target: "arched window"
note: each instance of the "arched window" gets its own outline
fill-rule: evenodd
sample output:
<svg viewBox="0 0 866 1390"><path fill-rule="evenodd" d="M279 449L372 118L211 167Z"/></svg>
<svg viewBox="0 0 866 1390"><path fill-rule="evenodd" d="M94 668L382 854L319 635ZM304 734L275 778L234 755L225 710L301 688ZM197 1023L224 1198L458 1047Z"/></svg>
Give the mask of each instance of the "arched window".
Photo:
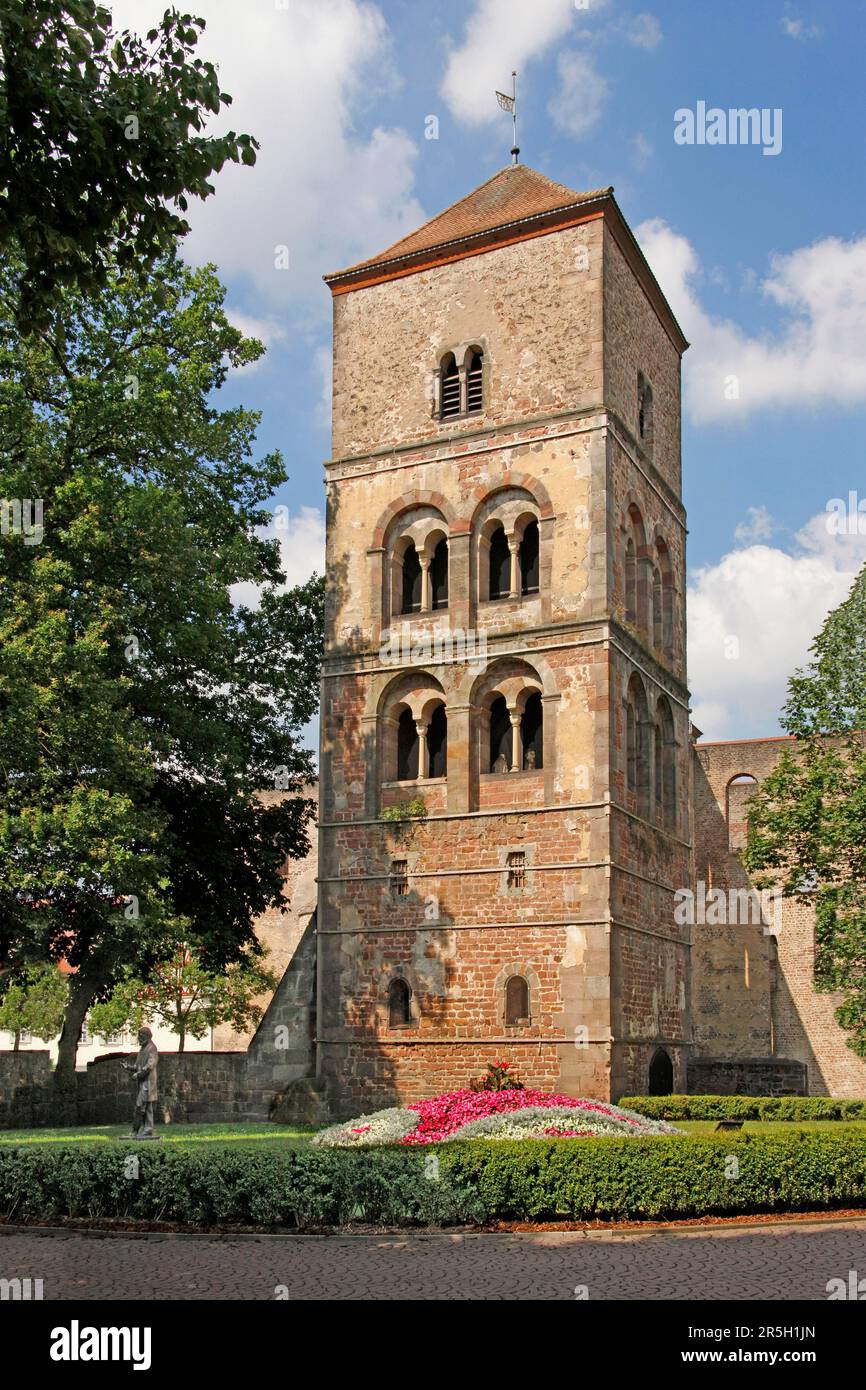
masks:
<svg viewBox="0 0 866 1390"><path fill-rule="evenodd" d="M668 547L663 539L657 538L656 545L658 563L653 576L653 610L654 646L669 659L673 656L674 604L673 570ZM657 583L660 591L657 595L656 588Z"/></svg>
<svg viewBox="0 0 866 1390"><path fill-rule="evenodd" d="M510 575L510 553L507 538L503 527L499 525L490 537L489 558L489 596L491 600L509 597L511 580Z"/></svg>
<svg viewBox="0 0 866 1390"><path fill-rule="evenodd" d="M407 982L399 977L392 980L389 987L388 999L389 1011L389 1027L403 1027L411 1024L411 991Z"/></svg>
<svg viewBox="0 0 866 1390"><path fill-rule="evenodd" d="M653 644L656 651L661 651L664 646L664 638L662 577L659 568L654 566L652 576L652 622Z"/></svg>
<svg viewBox="0 0 866 1390"><path fill-rule="evenodd" d="M527 699L521 719L521 736L524 770L539 769L543 767L543 712L541 694L536 691Z"/></svg>
<svg viewBox="0 0 866 1390"><path fill-rule="evenodd" d="M448 605L448 544L447 539L443 537L438 543L434 551L430 567L431 604L434 610L446 609Z"/></svg>
<svg viewBox="0 0 866 1390"><path fill-rule="evenodd" d="M512 764L512 756L513 740L510 716L504 696L498 696L493 702L490 708L490 759L489 770L493 772L510 771Z"/></svg>
<svg viewBox="0 0 866 1390"><path fill-rule="evenodd" d="M505 1024L512 1025L529 1021L530 1015L529 986L524 977L517 975L511 977L506 984L505 997Z"/></svg>
<svg viewBox="0 0 866 1390"><path fill-rule="evenodd" d="M729 851L735 854L746 847L748 835L748 821L747 802L757 789L758 785L757 779L748 773L733 777L728 784L726 797L727 805L726 810L728 829Z"/></svg>
<svg viewBox="0 0 866 1390"><path fill-rule="evenodd" d="M677 817L676 760L676 748L672 713L667 698L661 697L658 703L654 737L655 799L657 809L661 810L665 826L675 830Z"/></svg>
<svg viewBox="0 0 866 1390"><path fill-rule="evenodd" d="M644 376L642 372L638 372L638 430L641 441L648 447L652 444L653 424L653 399L651 386Z"/></svg>
<svg viewBox="0 0 866 1390"><path fill-rule="evenodd" d="M422 569L415 545L411 542L405 552L402 564L402 613L408 613L419 612L421 608L422 592Z"/></svg>
<svg viewBox="0 0 866 1390"><path fill-rule="evenodd" d="M397 781L415 780L418 778L419 755L419 740L415 720L411 710L404 708L399 717L397 739Z"/></svg>
<svg viewBox="0 0 866 1390"><path fill-rule="evenodd" d="M520 546L519 553L521 576L521 588L523 594L537 593L539 589L539 530L537 522L533 521L528 523L524 530Z"/></svg>
<svg viewBox="0 0 866 1390"><path fill-rule="evenodd" d="M653 1096L671 1095L673 1091L673 1065L670 1056L663 1048L657 1049L650 1062L648 1082L648 1095Z"/></svg>
<svg viewBox="0 0 866 1390"><path fill-rule="evenodd" d="M440 372L441 394L441 405L440 414L442 419L459 415L461 406L460 399L460 379L458 367L453 354L449 354L442 362Z"/></svg>
<svg viewBox="0 0 866 1390"><path fill-rule="evenodd" d="M445 777L447 770L447 716L444 704L439 704L434 709L430 719L426 735L428 759L428 776L432 778Z"/></svg>
<svg viewBox="0 0 866 1390"><path fill-rule="evenodd" d="M637 560L636 549L633 539L629 538L626 543L625 560L625 582L626 618L629 623L636 625L637 621Z"/></svg>
<svg viewBox="0 0 866 1390"><path fill-rule="evenodd" d="M639 815L648 816L650 808L649 792L650 784L650 755L648 710L644 688L638 676L634 674L629 681L626 704L627 793L635 799L635 809Z"/></svg>
<svg viewBox="0 0 866 1390"><path fill-rule="evenodd" d="M472 413L481 411L483 398L483 353L479 350L474 350L469 358L467 376L467 412Z"/></svg>

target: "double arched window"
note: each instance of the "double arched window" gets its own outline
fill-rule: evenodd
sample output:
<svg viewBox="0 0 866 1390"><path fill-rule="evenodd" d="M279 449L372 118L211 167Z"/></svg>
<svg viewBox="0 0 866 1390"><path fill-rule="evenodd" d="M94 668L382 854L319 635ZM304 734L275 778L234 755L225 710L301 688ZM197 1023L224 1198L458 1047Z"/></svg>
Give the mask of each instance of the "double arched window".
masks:
<svg viewBox="0 0 866 1390"><path fill-rule="evenodd" d="M623 603L625 620L657 655L670 662L674 655L674 590L673 567L667 542L658 534L652 542L648 542L643 516L638 505L632 501L627 508L622 527Z"/></svg>
<svg viewBox="0 0 866 1390"><path fill-rule="evenodd" d="M497 505L491 504L491 514L481 522L478 543L479 567L479 596L482 601L513 600L539 593L540 587L540 534L537 514L526 509L526 501L520 496L500 498Z"/></svg>
<svg viewBox="0 0 866 1390"><path fill-rule="evenodd" d="M438 417L442 420L481 413L483 408L484 396L484 356L482 348L477 345L471 345L460 354L460 360L451 350L441 359L438 374Z"/></svg>
<svg viewBox="0 0 866 1390"><path fill-rule="evenodd" d="M445 695L439 680L425 673L404 675L393 683L382 699L379 715L381 780L385 782L408 782L426 779L444 779L447 775L447 753L448 725Z"/></svg>
<svg viewBox="0 0 866 1390"><path fill-rule="evenodd" d="M440 703L434 706L427 720L416 720L411 709L403 707L398 718L396 781L413 781L422 778L444 778L447 774L447 717L445 705Z"/></svg>
<svg viewBox="0 0 866 1390"><path fill-rule="evenodd" d="M386 555L385 572L386 583L383 598L383 616L386 626L394 616L423 614L447 609L449 600L449 548L447 524L441 512L432 506L407 508L388 528L383 549Z"/></svg>

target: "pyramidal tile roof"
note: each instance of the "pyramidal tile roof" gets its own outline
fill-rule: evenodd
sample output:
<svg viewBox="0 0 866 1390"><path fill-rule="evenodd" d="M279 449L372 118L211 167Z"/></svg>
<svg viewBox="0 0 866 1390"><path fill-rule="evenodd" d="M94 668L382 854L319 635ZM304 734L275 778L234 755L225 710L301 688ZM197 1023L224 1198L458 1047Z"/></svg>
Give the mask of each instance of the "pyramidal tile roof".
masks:
<svg viewBox="0 0 866 1390"><path fill-rule="evenodd" d="M502 169L473 191L379 254L324 278L327 282L399 259L411 258L425 251L547 213L569 208L610 195L613 190L609 188L580 193L550 179L525 165L511 164Z"/></svg>

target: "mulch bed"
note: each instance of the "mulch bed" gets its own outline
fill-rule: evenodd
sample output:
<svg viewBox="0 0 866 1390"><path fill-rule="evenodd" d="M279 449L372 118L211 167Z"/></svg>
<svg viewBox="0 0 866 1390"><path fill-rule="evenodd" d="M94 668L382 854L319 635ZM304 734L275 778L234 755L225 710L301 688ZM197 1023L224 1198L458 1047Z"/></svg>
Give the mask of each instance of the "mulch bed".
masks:
<svg viewBox="0 0 866 1390"><path fill-rule="evenodd" d="M0 1222L0 1230L57 1230L132 1235L163 1234L169 1235L226 1236L296 1235L325 1236L367 1235L400 1236L431 1234L458 1235L492 1233L538 1234L548 1232L624 1232L748 1226L804 1222L833 1222L866 1217L866 1207L812 1211L757 1213L732 1216L712 1215L679 1218L666 1221L657 1219L610 1221L606 1220L498 1221L481 1226L437 1227L385 1227L356 1223L342 1227L313 1227L305 1228L264 1226L202 1225L106 1218L52 1218L50 1222L33 1220L10 1223Z"/></svg>

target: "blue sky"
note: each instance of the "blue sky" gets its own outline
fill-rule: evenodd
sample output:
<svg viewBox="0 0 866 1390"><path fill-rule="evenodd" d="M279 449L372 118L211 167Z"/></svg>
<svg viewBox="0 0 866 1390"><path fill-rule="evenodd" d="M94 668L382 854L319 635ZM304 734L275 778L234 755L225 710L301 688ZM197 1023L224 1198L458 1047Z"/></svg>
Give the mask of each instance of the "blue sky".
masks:
<svg viewBox="0 0 866 1390"><path fill-rule="evenodd" d="M263 146L255 169L229 168L218 177L216 196L193 209L187 256L219 264L232 315L269 345L265 362L233 375L222 396L262 410L261 449L282 448L292 479L276 500L291 511L283 539L287 570L294 582L322 563L322 462L329 453L327 380L330 349L330 297L320 276L382 248L476 186L508 161L512 126L493 96L518 68L522 161L578 190L610 184L692 343L684 364L683 479L689 518L689 667L696 723L714 739L774 734L787 679L830 607L841 601L866 557L866 195L864 191L866 0L808 6L777 0L730 0L724 5L576 0L378 0L201 0L196 12L208 21L200 52L219 64L222 84L235 97L230 123L255 135ZM781 150L765 155L760 145L677 144L675 112L706 107L781 110ZM117 24L146 30L162 10L158 0L120 0L112 6ZM854 491L863 502L862 536L855 516L842 536L827 529L827 504ZM278 246L288 247L289 269L274 268Z"/></svg>

